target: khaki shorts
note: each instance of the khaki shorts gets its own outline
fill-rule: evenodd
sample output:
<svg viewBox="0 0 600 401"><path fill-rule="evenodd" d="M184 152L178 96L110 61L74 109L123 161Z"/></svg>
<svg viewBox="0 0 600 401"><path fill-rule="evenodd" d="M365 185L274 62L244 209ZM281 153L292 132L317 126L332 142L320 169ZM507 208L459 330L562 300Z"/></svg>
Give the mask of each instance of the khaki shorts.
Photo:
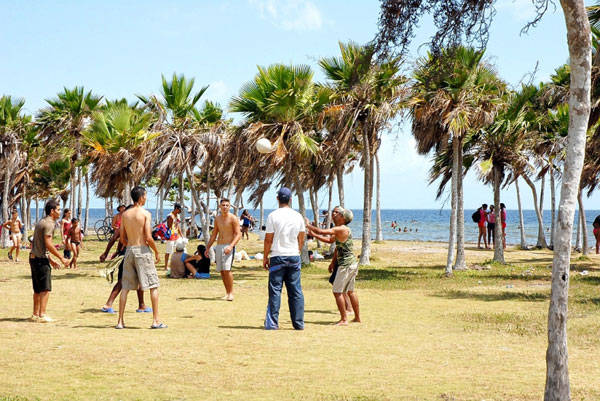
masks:
<svg viewBox="0 0 600 401"><path fill-rule="evenodd" d="M157 272L154 263L154 255L148 246L128 246L125 254L123 267L122 288L125 290L137 290L138 285L144 290L155 288L159 287L159 282Z"/></svg>
<svg viewBox="0 0 600 401"><path fill-rule="evenodd" d="M166 244L166 249L165 253L167 254L171 254L175 252L175 242L177 241L171 241L169 240L165 242Z"/></svg>
<svg viewBox="0 0 600 401"><path fill-rule="evenodd" d="M16 246L17 241L21 241L22 237L22 234L20 233L11 233L11 239Z"/></svg>
<svg viewBox="0 0 600 401"><path fill-rule="evenodd" d="M333 284L333 293L345 293L354 291L355 284L355 280L358 270L358 263L355 263L348 267L339 267Z"/></svg>
<svg viewBox="0 0 600 401"><path fill-rule="evenodd" d="M235 251L235 246L232 251L232 252L227 255L224 253L224 249L230 245L226 244L219 244L221 245L216 245L214 250L215 252L216 270L217 272L226 271L230 271L232 267L232 263L234 259Z"/></svg>

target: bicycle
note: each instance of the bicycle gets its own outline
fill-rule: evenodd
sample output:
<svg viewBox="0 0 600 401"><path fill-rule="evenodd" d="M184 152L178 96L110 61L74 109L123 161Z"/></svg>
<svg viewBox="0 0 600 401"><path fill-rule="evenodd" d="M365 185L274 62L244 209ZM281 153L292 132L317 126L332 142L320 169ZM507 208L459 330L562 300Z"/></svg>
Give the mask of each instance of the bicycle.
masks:
<svg viewBox="0 0 600 401"><path fill-rule="evenodd" d="M112 227L112 216L108 216L103 219L97 221L94 225L94 229L96 233L97 237L99 241L109 241L111 237L112 237L114 233L114 229Z"/></svg>

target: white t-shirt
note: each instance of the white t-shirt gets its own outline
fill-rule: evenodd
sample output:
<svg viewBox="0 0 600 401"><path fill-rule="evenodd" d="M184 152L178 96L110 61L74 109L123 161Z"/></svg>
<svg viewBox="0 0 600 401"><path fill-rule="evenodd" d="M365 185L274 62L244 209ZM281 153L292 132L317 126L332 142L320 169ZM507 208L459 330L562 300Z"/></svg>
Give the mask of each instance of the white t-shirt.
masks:
<svg viewBox="0 0 600 401"><path fill-rule="evenodd" d="M298 234L305 231L305 227L304 220L301 214L289 207L282 207L270 213L267 219L266 229L266 233L274 233L273 243L271 249L270 257L281 256L299 256L300 254L298 247Z"/></svg>

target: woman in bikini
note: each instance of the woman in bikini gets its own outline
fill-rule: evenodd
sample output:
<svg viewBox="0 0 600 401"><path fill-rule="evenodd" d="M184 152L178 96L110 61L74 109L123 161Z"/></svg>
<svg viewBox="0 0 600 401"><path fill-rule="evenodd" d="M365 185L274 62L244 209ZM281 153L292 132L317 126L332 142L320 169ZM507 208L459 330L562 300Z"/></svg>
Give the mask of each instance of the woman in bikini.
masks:
<svg viewBox="0 0 600 401"><path fill-rule="evenodd" d="M64 258L68 259L71 258L71 252L69 240L69 232L71 228L72 223L71 222L71 213L70 209L66 208L63 211L63 216L60 221L60 225L62 240L64 247Z"/></svg>
<svg viewBox="0 0 600 401"><path fill-rule="evenodd" d="M599 254L600 242L600 215L597 215L593 223L593 233L596 240L596 254Z"/></svg>

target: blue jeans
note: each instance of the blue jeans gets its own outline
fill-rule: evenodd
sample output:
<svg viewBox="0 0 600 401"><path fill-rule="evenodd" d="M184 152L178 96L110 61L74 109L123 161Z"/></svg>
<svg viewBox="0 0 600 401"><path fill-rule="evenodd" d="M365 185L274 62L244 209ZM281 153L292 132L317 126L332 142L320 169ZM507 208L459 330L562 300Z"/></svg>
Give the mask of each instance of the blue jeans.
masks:
<svg viewBox="0 0 600 401"><path fill-rule="evenodd" d="M275 330L279 328L278 323L281 293L283 283L285 283L288 297L288 303L293 327L298 330L304 330L304 298L301 285L301 263L300 256L279 256L270 258L269 279L269 297L265 321L265 329Z"/></svg>

